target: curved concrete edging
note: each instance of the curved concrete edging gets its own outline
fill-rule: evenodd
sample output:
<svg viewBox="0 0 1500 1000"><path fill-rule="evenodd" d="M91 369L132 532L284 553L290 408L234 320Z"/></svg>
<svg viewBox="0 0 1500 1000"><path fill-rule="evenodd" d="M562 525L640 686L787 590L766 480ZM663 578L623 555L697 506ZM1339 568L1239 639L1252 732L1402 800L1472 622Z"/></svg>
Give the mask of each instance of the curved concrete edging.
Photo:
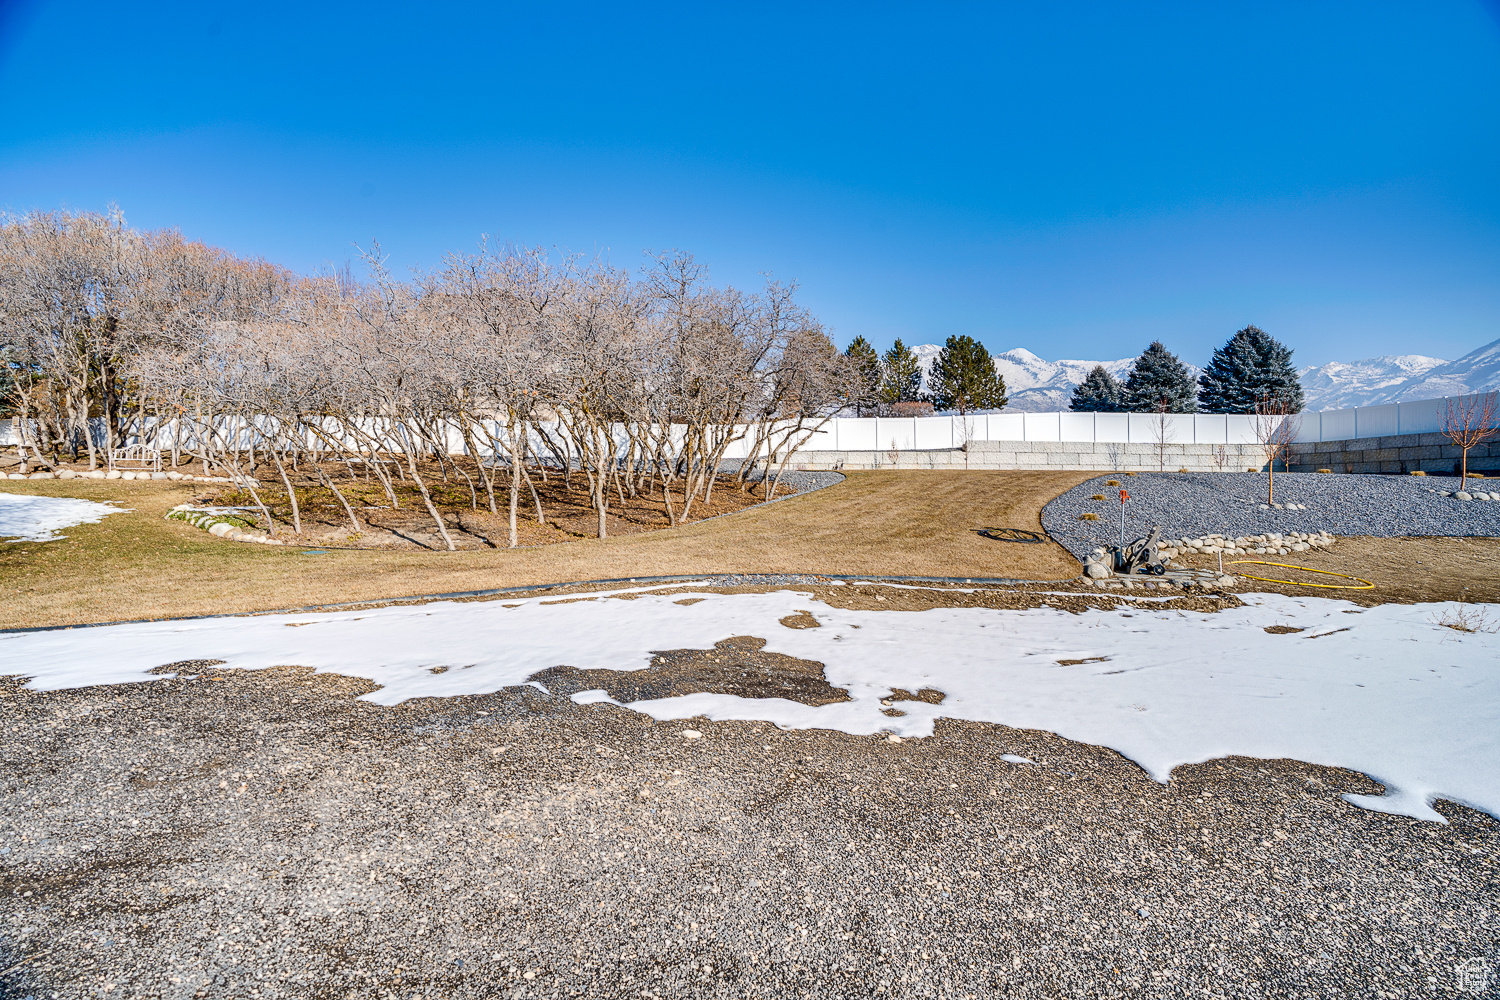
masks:
<svg viewBox="0 0 1500 1000"><path fill-rule="evenodd" d="M201 512L188 505L179 505L170 509L163 519L179 520L197 527L219 537L234 541L249 542L274 545L286 545L285 540L272 537L266 533L246 530L231 522L234 516L205 511Z"/></svg>

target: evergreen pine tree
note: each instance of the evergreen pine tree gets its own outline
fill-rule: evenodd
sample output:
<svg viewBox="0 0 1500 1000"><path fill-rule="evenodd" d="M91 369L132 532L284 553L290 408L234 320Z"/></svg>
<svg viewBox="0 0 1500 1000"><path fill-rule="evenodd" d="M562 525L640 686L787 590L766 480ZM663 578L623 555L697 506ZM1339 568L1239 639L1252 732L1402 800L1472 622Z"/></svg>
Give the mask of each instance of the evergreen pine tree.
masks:
<svg viewBox="0 0 1500 1000"><path fill-rule="evenodd" d="M1213 413L1253 413L1258 401L1269 399L1288 406L1292 412L1301 412L1304 402L1303 392L1291 359L1292 351L1267 333L1252 325L1239 331L1222 347L1216 350L1210 363L1199 379L1199 406L1202 411Z"/></svg>
<svg viewBox="0 0 1500 1000"><path fill-rule="evenodd" d="M985 347L971 336L949 336L929 375L930 394L936 410L957 409L963 414L971 410L1003 408L1008 403L1004 382Z"/></svg>
<svg viewBox="0 0 1500 1000"><path fill-rule="evenodd" d="M898 338L883 358L880 397L884 403L915 402L921 398L922 370L918 357Z"/></svg>
<svg viewBox="0 0 1500 1000"><path fill-rule="evenodd" d="M1136 360L1124 386L1123 409L1133 412L1151 412L1190 413L1196 411L1196 385L1178 358L1166 349L1160 341L1151 344Z"/></svg>
<svg viewBox="0 0 1500 1000"><path fill-rule="evenodd" d="M856 373L855 394L850 401L855 404L858 411L879 402L882 371L878 352L861 336L856 337L849 345L845 353Z"/></svg>
<svg viewBox="0 0 1500 1000"><path fill-rule="evenodd" d="M1101 365L1096 365L1074 389L1070 403L1070 410L1078 412L1119 412L1123 407L1122 399L1124 388L1120 382Z"/></svg>

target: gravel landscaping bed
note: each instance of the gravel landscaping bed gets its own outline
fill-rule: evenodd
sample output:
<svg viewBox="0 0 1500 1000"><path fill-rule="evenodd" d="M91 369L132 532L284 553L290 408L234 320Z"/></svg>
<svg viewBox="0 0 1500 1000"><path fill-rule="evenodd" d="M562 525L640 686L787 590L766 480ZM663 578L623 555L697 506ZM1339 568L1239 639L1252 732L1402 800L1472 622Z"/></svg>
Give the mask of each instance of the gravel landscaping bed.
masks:
<svg viewBox="0 0 1500 1000"><path fill-rule="evenodd" d="M1266 506L1267 477L1260 473L1142 473L1096 477L1062 494L1043 507L1042 524L1051 536L1081 559L1097 545L1118 541L1121 487L1131 498L1125 505L1127 541L1160 526L1164 537L1173 538L1217 533L1232 537L1263 534L1325 531L1341 536L1405 537L1410 536L1500 537L1500 501L1481 499L1462 500L1441 492L1458 490L1458 478L1302 473L1276 474L1276 508ZM1471 495L1500 489L1500 480L1469 480ZM1079 519L1089 513L1099 515L1097 520Z"/></svg>
<svg viewBox="0 0 1500 1000"><path fill-rule="evenodd" d="M767 503L774 503L792 496L807 493L833 485L846 479L842 473L826 471L789 471L782 475L778 486L776 497ZM748 477L750 482L761 482L767 478L763 472ZM733 471L726 462L725 471ZM773 473L769 478L774 481L775 477Z"/></svg>
<svg viewBox="0 0 1500 1000"><path fill-rule="evenodd" d="M1497 953L1500 823L1470 809L1439 803L1449 826L1357 809L1338 796L1377 789L1367 777L1302 763L1234 758L1181 767L1161 786L1117 754L1045 733L985 724L940 722L934 738L899 741L748 723L661 723L609 705L581 706L531 687L385 707L354 699L368 683L290 668L242 672L177 663L175 680L40 693L0 680L4 773L0 799L0 996L45 998L506 997L1283 997L1456 995L1455 965ZM725 649L665 654L653 684L742 684L740 666ZM776 667L799 699L839 698L799 660ZM578 684L629 682L586 676Z"/></svg>

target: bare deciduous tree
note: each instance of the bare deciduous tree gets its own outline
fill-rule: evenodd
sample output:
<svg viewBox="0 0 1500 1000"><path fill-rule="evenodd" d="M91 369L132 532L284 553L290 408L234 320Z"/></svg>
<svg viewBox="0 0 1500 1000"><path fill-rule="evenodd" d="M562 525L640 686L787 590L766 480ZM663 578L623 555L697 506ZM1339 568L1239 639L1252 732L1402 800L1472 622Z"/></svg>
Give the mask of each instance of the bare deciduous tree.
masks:
<svg viewBox="0 0 1500 1000"><path fill-rule="evenodd" d="M466 485L471 508L498 512L497 489L508 487L509 545L518 544L518 511L528 494L540 522L546 517L536 483L560 471L565 489L585 479L600 538L608 535L611 504L658 490L671 525L692 519L696 505L710 503L729 448L743 439L748 452L734 480L745 490L759 477L773 496L791 456L829 419L852 386L853 368L795 299L796 285L768 281L758 294L708 285L706 269L680 251L653 255L640 277L584 258L515 247L449 256L437 271L398 281L387 269L378 244L361 254L368 280L356 280L349 268L309 278L184 240L175 231L137 233L114 211L107 216L63 213L0 219L0 347L8 366L23 460L48 466L87 451L91 468L129 453L233 478L277 531L260 479L281 484L295 532L304 520L294 476L302 468L336 497L356 534L363 526L337 479L378 481L394 509L410 483L447 548L455 545L432 489L436 481Z"/></svg>
<svg viewBox="0 0 1500 1000"><path fill-rule="evenodd" d="M1300 411L1295 405L1279 396L1265 394L1256 402L1252 422L1252 428L1266 462L1268 474L1268 503L1274 503L1274 463L1278 457L1286 459L1300 429Z"/></svg>
<svg viewBox="0 0 1500 1000"><path fill-rule="evenodd" d="M1440 432L1461 450L1460 491L1465 488L1467 476L1467 462L1469 452L1497 431L1497 392L1492 392L1447 398Z"/></svg>

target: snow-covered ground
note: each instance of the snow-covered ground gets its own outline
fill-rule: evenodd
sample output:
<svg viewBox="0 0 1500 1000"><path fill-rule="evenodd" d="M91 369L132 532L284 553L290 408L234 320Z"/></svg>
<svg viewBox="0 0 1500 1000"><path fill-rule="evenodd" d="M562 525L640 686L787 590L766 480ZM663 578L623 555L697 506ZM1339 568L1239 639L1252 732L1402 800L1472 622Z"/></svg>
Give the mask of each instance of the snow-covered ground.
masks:
<svg viewBox="0 0 1500 1000"><path fill-rule="evenodd" d="M1022 611L949 607L917 612L839 610L792 590L761 594L696 594L701 602L633 587L629 601L605 597L564 603L537 598L480 603L441 603L340 613L219 618L0 635L0 671L26 674L38 690L149 680L147 669L176 661L217 658L238 669L294 664L371 679L383 687L366 697L380 703L495 691L553 665L624 670L647 667L653 650L707 648L726 637L752 635L769 640L765 650L823 662L831 684L848 689L852 701L813 707L790 701L700 693L630 705L658 719L755 719L795 728L822 727L860 734L930 735L939 716L1053 731L1073 740L1115 748L1164 781L1176 765L1234 754L1342 766L1369 774L1389 788L1385 797L1351 796L1350 801L1371 808L1439 821L1429 802L1440 796L1500 816L1500 634L1459 632L1436 623L1452 605L1388 605L1363 609L1338 600L1250 594L1244 607L1213 614L1167 610L1148 600L1122 610L1074 614L1046 607ZM945 691L943 705L900 701L905 717L886 717L880 700L897 688ZM792 630L778 621L804 609L823 627ZM578 701L606 701L604 692L585 692ZM1271 635L1272 625L1304 630ZM1483 606L1493 622L1500 606Z"/></svg>
<svg viewBox="0 0 1500 1000"><path fill-rule="evenodd" d="M22 541L46 542L59 539L58 530L82 524L100 522L106 515L127 512L125 508L83 499L0 493L0 539L13 542Z"/></svg>

